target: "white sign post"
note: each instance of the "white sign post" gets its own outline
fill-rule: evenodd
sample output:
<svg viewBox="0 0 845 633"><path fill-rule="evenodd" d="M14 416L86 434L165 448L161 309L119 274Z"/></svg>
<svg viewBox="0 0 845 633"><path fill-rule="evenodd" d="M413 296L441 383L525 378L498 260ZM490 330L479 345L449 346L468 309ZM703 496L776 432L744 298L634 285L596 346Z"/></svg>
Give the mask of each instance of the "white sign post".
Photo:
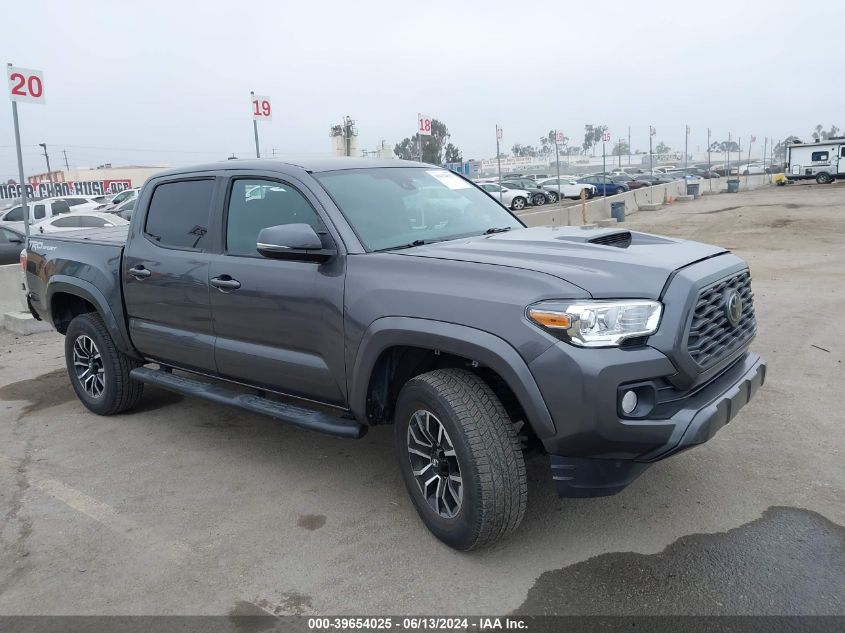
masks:
<svg viewBox="0 0 845 633"><path fill-rule="evenodd" d="M423 163L422 138L424 136L431 136L432 132L432 117L418 113L418 142L419 160Z"/></svg>
<svg viewBox="0 0 845 633"><path fill-rule="evenodd" d="M272 110L270 98L266 96L257 96L254 92L250 92L250 100L252 111L252 116L253 120L256 157L260 159L260 154L257 123L260 119L267 121L272 120Z"/></svg>
<svg viewBox="0 0 845 633"><path fill-rule="evenodd" d="M12 103L13 120L19 176L19 180L24 221L24 226L27 248L30 232L30 221L26 190L26 186L22 156L17 105L18 101L41 104L45 104L43 75L42 71L14 67L10 62L7 66L7 77L9 88L10 99Z"/></svg>

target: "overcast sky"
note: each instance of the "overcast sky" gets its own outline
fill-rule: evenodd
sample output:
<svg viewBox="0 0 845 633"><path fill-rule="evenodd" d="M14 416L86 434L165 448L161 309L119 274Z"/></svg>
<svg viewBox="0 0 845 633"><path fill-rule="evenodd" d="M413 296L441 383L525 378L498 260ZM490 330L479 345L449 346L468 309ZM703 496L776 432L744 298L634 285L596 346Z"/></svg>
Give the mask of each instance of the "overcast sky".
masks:
<svg viewBox="0 0 845 633"><path fill-rule="evenodd" d="M718 141L733 135L782 138L793 133L807 139L815 124L845 126L845 85L840 76L844 1L706 0L573 1L377 2L150 1L60 2L28 0L6 12L2 40L7 62L44 71L47 105L20 105L25 164L28 174L45 170L38 143L47 142L53 166L61 165L63 148L72 167L100 164L180 164L251 155L253 144L248 91L273 97L274 119L260 124L262 152L285 156L328 154L329 128L347 114L357 120L360 149L375 147L382 138L392 145L414 132L418 111L445 121L465 159L495 155L495 124L503 126L505 149L517 142L533 144L551 128L560 128L572 139L582 140L585 123L608 124L614 139L632 133L633 148L648 149L648 124L657 126L657 140L682 149L685 123L691 125L690 149L705 148L707 126ZM17 175L10 103L4 100L0 174L4 178Z"/></svg>

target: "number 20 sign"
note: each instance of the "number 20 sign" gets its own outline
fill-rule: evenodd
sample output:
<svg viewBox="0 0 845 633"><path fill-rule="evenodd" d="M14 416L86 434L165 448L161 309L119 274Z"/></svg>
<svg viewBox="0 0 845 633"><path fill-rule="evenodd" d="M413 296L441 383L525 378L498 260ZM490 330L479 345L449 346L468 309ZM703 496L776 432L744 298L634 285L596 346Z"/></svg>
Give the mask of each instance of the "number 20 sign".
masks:
<svg viewBox="0 0 845 633"><path fill-rule="evenodd" d="M8 66L7 69L7 76L10 94L10 99L13 101L39 103L42 104L45 102L44 91L43 74L41 71Z"/></svg>
<svg viewBox="0 0 845 633"><path fill-rule="evenodd" d="M253 119L258 120L272 120L272 111L270 97L251 95L250 97Z"/></svg>

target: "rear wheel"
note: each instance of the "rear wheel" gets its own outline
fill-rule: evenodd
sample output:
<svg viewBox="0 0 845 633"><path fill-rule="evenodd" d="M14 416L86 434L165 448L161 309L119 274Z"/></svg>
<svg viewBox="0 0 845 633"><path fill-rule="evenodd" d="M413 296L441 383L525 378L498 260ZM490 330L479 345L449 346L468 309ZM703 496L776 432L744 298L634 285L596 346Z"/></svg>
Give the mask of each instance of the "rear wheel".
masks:
<svg viewBox="0 0 845 633"><path fill-rule="evenodd" d="M625 189L622 187L617 187L614 192L617 195L621 194L625 192Z"/></svg>
<svg viewBox="0 0 845 633"><path fill-rule="evenodd" d="M514 210L521 210L525 208L527 204L526 199L520 196L514 198L511 204L511 208Z"/></svg>
<svg viewBox="0 0 845 633"><path fill-rule="evenodd" d="M404 482L414 505L424 524L441 541L457 550L468 550L489 545L517 528L523 517L527 503L527 481L523 457L517 432L501 403L488 385L474 373L460 369L441 369L417 376L404 385L397 400L395 423L395 443Z"/></svg>
<svg viewBox="0 0 845 633"><path fill-rule="evenodd" d="M822 184L829 184L833 180L829 173L822 172L816 175L816 179L817 183Z"/></svg>
<svg viewBox="0 0 845 633"><path fill-rule="evenodd" d="M535 206L543 206L546 202L546 197L543 193L538 193L533 196L532 201Z"/></svg>
<svg viewBox="0 0 845 633"><path fill-rule="evenodd" d="M548 194L551 202L554 203L558 201L559 197L558 193L554 191L549 191Z"/></svg>
<svg viewBox="0 0 845 633"><path fill-rule="evenodd" d="M143 392L143 384L130 379L129 372L142 364L119 352L116 347L100 316L95 313L85 313L74 318L67 329L65 343L66 366L72 386L79 399L89 410L100 415L112 415L135 407Z"/></svg>

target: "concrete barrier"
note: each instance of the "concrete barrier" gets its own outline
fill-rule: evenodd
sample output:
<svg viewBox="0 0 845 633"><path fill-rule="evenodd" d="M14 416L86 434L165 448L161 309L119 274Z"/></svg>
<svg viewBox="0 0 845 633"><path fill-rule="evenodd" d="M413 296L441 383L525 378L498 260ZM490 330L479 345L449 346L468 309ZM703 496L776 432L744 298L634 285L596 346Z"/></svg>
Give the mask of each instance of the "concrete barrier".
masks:
<svg viewBox="0 0 845 633"><path fill-rule="evenodd" d="M624 201L626 205L626 216L638 212L640 208L664 203L686 195L686 181L674 181L666 184L643 188L608 197L597 197L585 203L587 223L596 223L610 218L610 202ZM583 225L581 203L570 206L561 207L555 203L522 213L518 216L529 226ZM772 177L768 175L732 177L740 180L740 192L772 185ZM707 180L695 181L701 184L701 192L706 195L726 192L728 178L715 178Z"/></svg>
<svg viewBox="0 0 845 633"><path fill-rule="evenodd" d="M0 265L0 327L18 334L27 335L37 332L52 330L50 325L42 322L36 321L29 312L27 306L23 288L23 273L20 264Z"/></svg>

